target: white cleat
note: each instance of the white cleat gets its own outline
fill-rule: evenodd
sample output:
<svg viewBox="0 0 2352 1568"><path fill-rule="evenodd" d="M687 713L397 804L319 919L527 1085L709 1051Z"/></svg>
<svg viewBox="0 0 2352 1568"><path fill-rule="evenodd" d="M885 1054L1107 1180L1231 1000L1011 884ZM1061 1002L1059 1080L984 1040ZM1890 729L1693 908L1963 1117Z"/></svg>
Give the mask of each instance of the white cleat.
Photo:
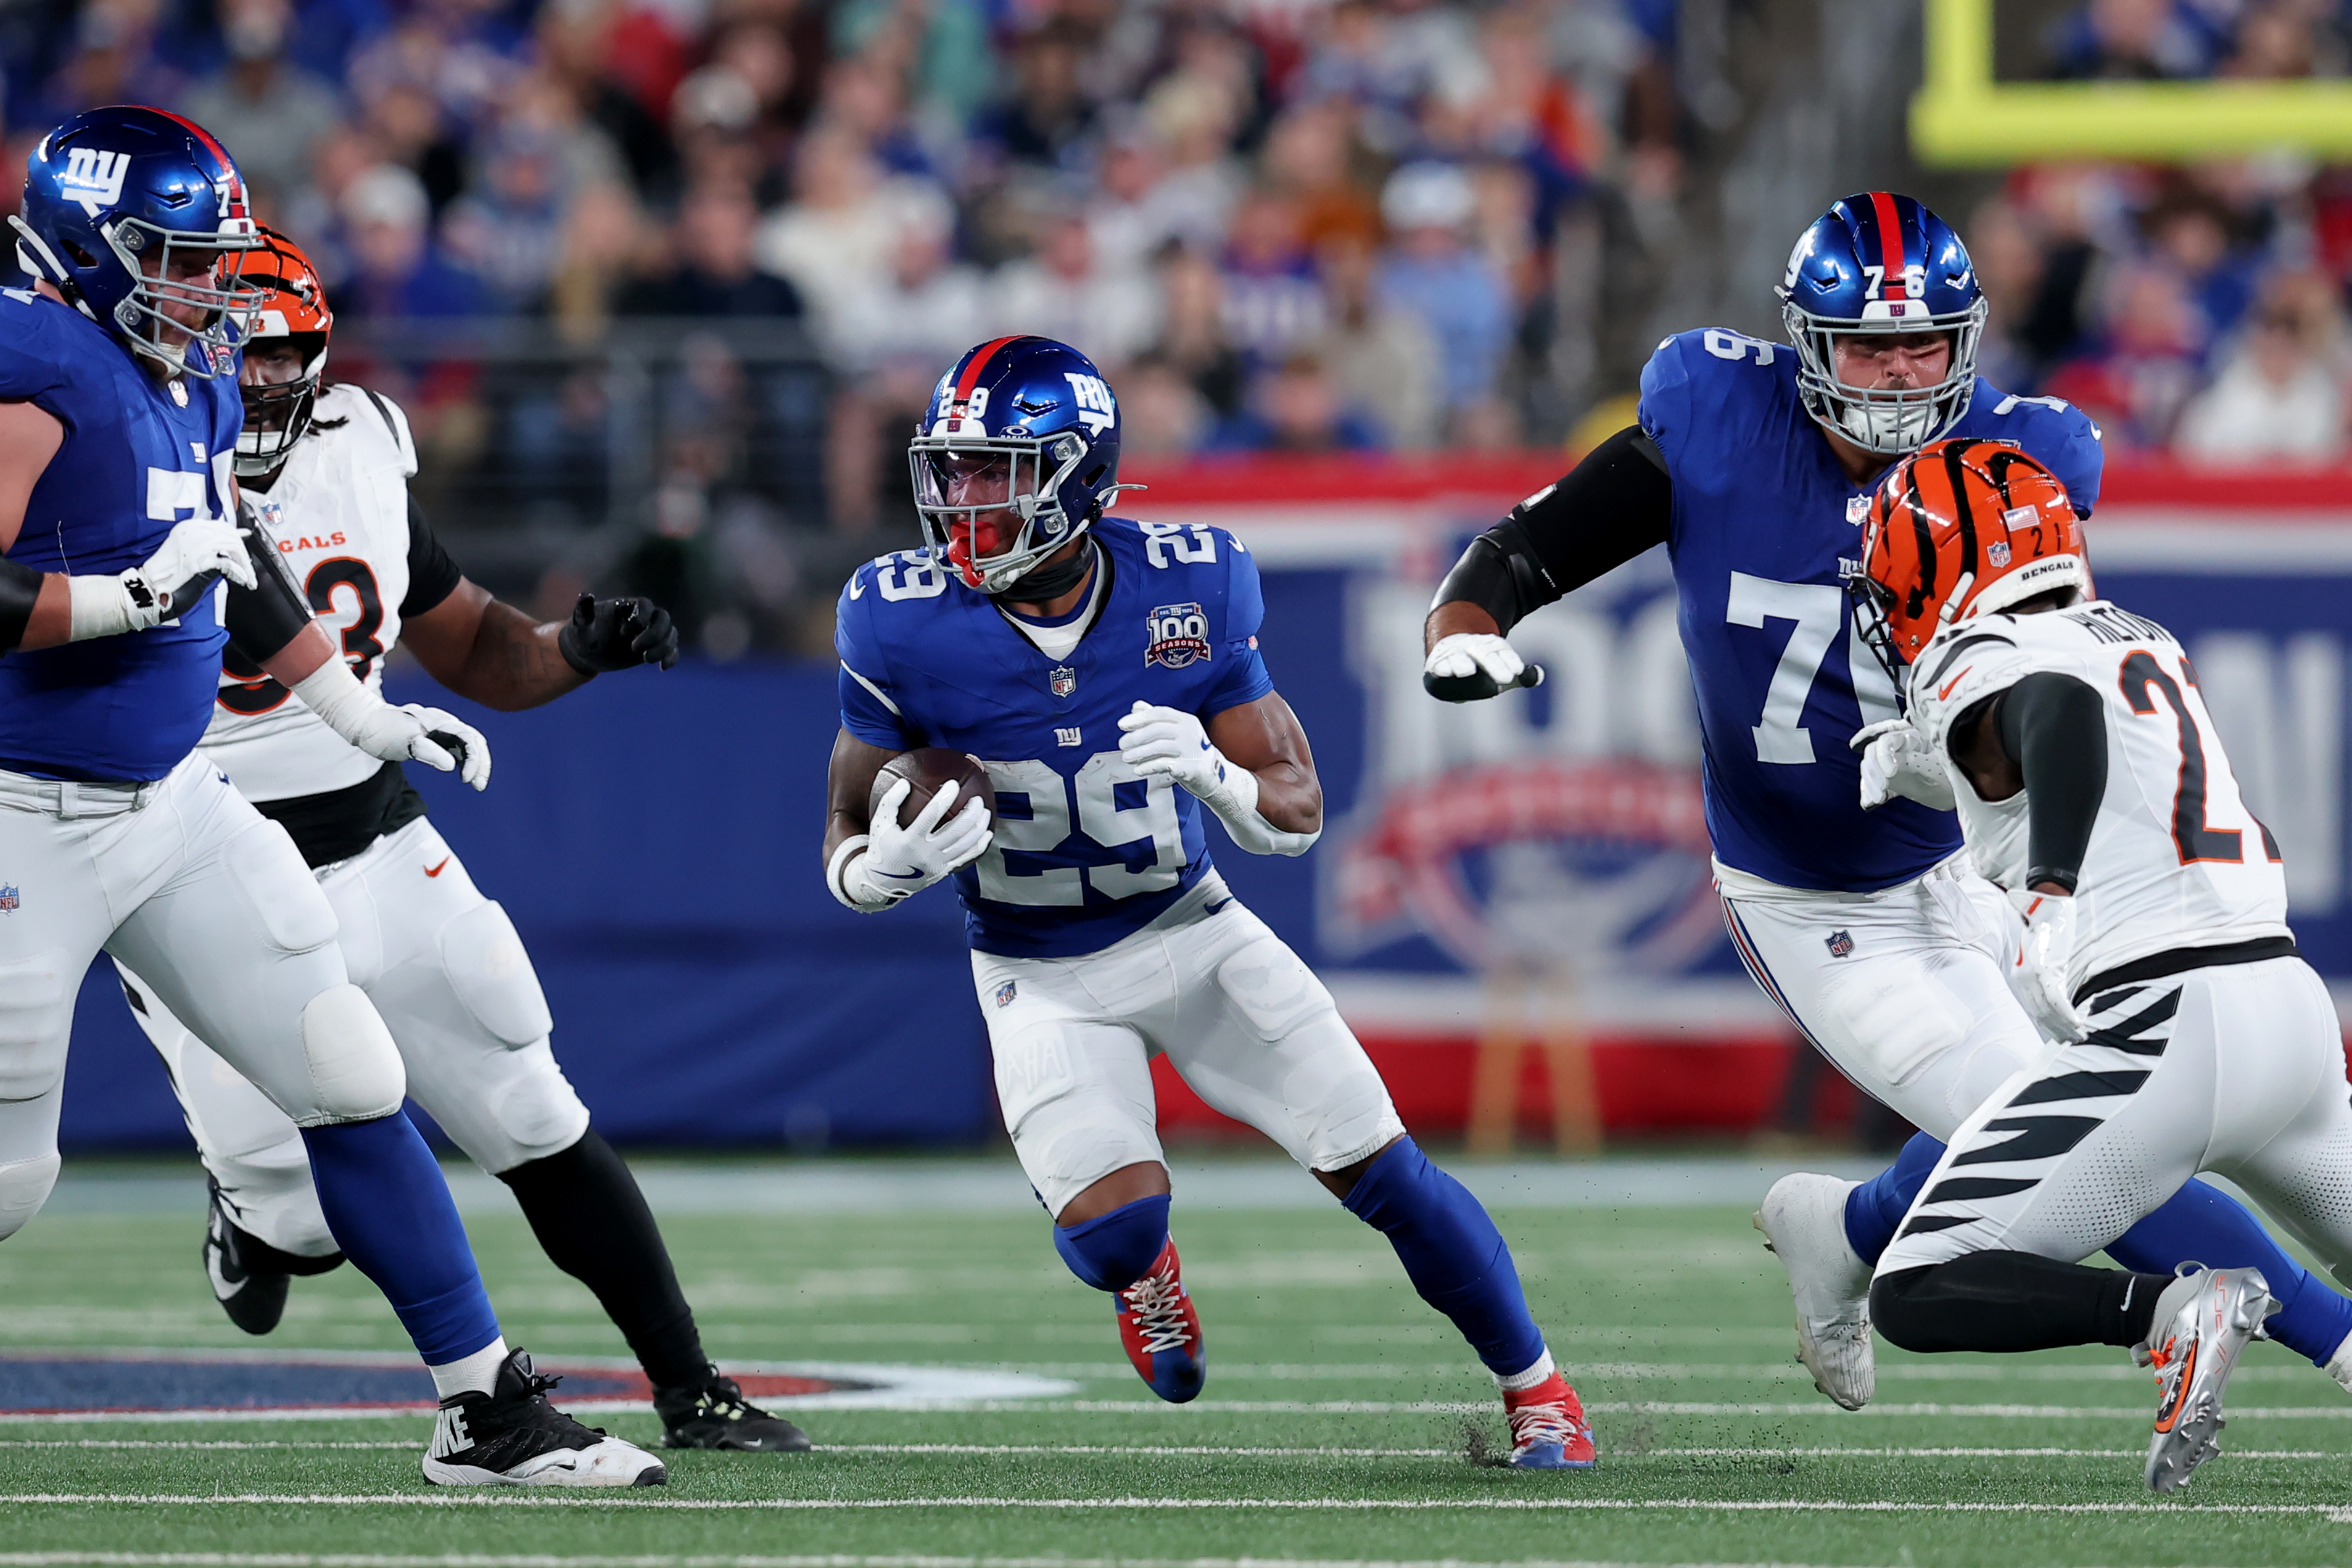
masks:
<svg viewBox="0 0 2352 1568"><path fill-rule="evenodd" d="M2352 1394L2352 1334L2348 1334L2339 1344L2323 1368L2347 1394Z"/></svg>
<svg viewBox="0 0 2352 1568"><path fill-rule="evenodd" d="M1873 1270L1853 1250L1843 1228L1846 1196L1858 1184L1822 1174L1797 1173L1783 1177L1771 1187L1752 1220L1789 1272L1795 1306L1800 1361L1812 1374L1818 1390L1849 1411L1862 1409L1874 1395L1874 1355L1870 1326L1868 1297Z"/></svg>
<svg viewBox="0 0 2352 1568"><path fill-rule="evenodd" d="M637 1487L667 1484L667 1468L659 1459L629 1443L584 1426L549 1405L543 1394L560 1379L536 1373L528 1353L517 1349L499 1368L494 1392L457 1394L441 1402L432 1442L421 1464L425 1480L443 1486L490 1486Z"/></svg>
<svg viewBox="0 0 2352 1568"><path fill-rule="evenodd" d="M2254 1268L2200 1269L2181 1275L2159 1297L2147 1342L2133 1349L2136 1361L2155 1370L2160 1396L2144 1477L2158 1493L2169 1493L2186 1482L2196 1467L2219 1454L2223 1388L2241 1352L2281 1304L2269 1294L2264 1276Z"/></svg>

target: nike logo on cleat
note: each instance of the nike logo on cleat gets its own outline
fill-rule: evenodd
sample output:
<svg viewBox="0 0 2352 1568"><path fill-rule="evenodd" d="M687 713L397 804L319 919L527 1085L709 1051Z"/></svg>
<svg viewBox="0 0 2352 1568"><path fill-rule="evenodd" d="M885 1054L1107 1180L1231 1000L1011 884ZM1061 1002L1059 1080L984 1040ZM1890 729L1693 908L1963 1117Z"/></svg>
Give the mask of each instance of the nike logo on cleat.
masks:
<svg viewBox="0 0 2352 1568"><path fill-rule="evenodd" d="M448 864L452 857L445 856L444 859L435 866L425 868L424 874L428 878L436 878Z"/></svg>

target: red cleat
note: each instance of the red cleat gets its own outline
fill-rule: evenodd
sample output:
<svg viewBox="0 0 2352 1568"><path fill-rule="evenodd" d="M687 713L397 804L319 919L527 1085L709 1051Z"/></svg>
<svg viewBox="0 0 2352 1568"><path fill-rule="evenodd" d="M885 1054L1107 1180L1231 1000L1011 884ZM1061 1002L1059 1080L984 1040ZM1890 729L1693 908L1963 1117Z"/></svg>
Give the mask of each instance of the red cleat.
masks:
<svg viewBox="0 0 2352 1568"><path fill-rule="evenodd" d="M1596 1447L1578 1394L1557 1371L1546 1382L1523 1391L1504 1393L1503 1396L1513 1447L1511 1466L1530 1468L1590 1468L1597 1463Z"/></svg>
<svg viewBox="0 0 2352 1568"><path fill-rule="evenodd" d="M1205 1379L1205 1356L1200 1321L1181 1278L1181 1265L1171 1237L1149 1273L1115 1295L1116 1313L1123 1349L1140 1376L1161 1399L1172 1403L1187 1403L1200 1393Z"/></svg>

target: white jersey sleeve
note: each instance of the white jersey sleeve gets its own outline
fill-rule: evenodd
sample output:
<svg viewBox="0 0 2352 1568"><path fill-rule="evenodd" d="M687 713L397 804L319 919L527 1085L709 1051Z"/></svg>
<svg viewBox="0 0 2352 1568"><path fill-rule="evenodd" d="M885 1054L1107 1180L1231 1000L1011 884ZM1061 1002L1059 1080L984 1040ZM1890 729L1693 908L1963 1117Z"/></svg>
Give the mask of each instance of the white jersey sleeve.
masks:
<svg viewBox="0 0 2352 1568"><path fill-rule="evenodd" d="M2032 674L2050 671L2080 679L2104 700L2108 756L2105 791L2081 870L2074 982L2158 952L2288 935L2284 872L2275 840L2245 806L2185 650L2163 626L2104 601L2059 611L1982 616L1948 628L1924 649L1910 676L1910 713L1932 746L1948 760L1953 730L1972 709ZM2021 888L2029 867L2028 801L2024 792L1997 803L1982 800L1956 764L1949 768L1964 836L1979 870L2004 888Z"/></svg>
<svg viewBox="0 0 2352 1568"><path fill-rule="evenodd" d="M341 639L342 654L358 678L380 693L383 661L396 641L410 583L407 479L416 471L415 450L404 415L391 400L346 384L320 392L312 430L298 442L269 490L247 492L313 610ZM361 784L384 765L337 735L276 681L227 653L213 717L200 746L247 798L262 803L322 793Z"/></svg>

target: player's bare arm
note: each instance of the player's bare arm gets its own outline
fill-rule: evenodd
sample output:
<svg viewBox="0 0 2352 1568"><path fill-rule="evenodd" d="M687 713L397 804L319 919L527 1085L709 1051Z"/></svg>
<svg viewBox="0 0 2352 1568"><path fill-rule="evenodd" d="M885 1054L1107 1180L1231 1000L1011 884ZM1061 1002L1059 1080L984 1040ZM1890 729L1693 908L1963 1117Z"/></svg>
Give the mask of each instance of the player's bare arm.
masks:
<svg viewBox="0 0 2352 1568"><path fill-rule="evenodd" d="M15 546L34 487L62 444L65 428L56 417L28 402L0 402L0 552ZM0 560L0 642L32 648L58 646L70 638L70 594L64 574L42 574ZM12 628L18 634L12 640L5 635Z"/></svg>
<svg viewBox="0 0 2352 1568"><path fill-rule="evenodd" d="M404 620L403 636L428 673L453 692L502 712L541 706L590 681L596 674L645 663L668 668L677 662L678 637L667 612L642 598L601 598L583 594L568 621L541 623L469 580L463 580L438 605Z"/></svg>
<svg viewBox="0 0 2352 1568"><path fill-rule="evenodd" d="M827 784L827 819L823 851L828 864L843 843L869 831L872 787L882 768L896 753L859 740L845 728L838 731L828 765Z"/></svg>
<svg viewBox="0 0 2352 1568"><path fill-rule="evenodd" d="M1260 700L1216 713L1205 725L1206 737L1231 763L1251 772L1258 781L1257 812L1277 829L1297 835L1318 835L1322 826L1322 795L1307 734L1291 709L1278 693L1270 693Z"/></svg>

